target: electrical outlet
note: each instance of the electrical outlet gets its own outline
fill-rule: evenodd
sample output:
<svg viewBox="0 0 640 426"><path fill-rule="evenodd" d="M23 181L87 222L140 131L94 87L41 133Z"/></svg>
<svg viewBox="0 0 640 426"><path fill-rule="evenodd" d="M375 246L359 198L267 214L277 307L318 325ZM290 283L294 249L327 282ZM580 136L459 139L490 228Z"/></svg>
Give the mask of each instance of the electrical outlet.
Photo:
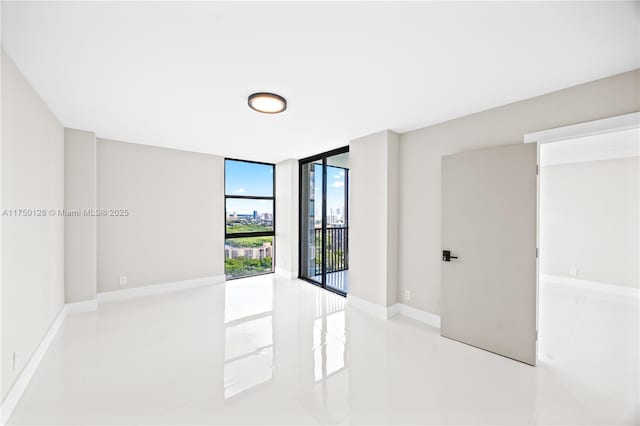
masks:
<svg viewBox="0 0 640 426"><path fill-rule="evenodd" d="M12 370L15 371L16 371L17 365L17 353L15 352L13 352L12 357Z"/></svg>
<svg viewBox="0 0 640 426"><path fill-rule="evenodd" d="M404 295L404 299L408 301L412 300L411 299L411 291L409 290L405 290Z"/></svg>
<svg viewBox="0 0 640 426"><path fill-rule="evenodd" d="M127 276L121 276L120 279L120 286L126 286L128 282Z"/></svg>

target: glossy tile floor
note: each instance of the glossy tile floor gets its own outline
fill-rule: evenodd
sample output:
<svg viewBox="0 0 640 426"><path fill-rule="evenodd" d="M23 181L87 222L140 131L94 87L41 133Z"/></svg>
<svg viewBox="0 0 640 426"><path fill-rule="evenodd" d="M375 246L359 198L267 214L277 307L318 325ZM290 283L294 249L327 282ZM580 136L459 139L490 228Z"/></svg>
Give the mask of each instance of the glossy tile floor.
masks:
<svg viewBox="0 0 640 426"><path fill-rule="evenodd" d="M610 424L638 422L638 345L637 306L584 300L561 292L547 291L541 297L544 360L535 368L441 337L437 330L401 316L385 322L351 307L345 308L345 299L305 282L279 279L269 275L209 287L127 301L102 304L97 312L68 317L11 418L10 424L335 424L362 423L393 424L409 423L464 424Z"/></svg>

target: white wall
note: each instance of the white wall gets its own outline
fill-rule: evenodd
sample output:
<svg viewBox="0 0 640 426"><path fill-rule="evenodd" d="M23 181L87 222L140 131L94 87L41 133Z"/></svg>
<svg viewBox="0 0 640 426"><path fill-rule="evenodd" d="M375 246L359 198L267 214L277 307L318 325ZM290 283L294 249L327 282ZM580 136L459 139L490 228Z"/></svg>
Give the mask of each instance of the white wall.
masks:
<svg viewBox="0 0 640 426"><path fill-rule="evenodd" d="M224 276L224 162L222 157L187 152L102 139L98 139L97 152L98 209L128 209L129 216L107 216L98 218L98 293L125 288L204 277ZM128 287L120 287L120 276L128 277Z"/></svg>
<svg viewBox="0 0 640 426"><path fill-rule="evenodd" d="M3 399L64 305L64 221L62 217L48 215L32 217L2 216L1 256L1 365L1 393ZM10 58L2 50L1 173L1 210L26 209L62 210L64 206L64 130L61 124L25 79ZM14 370L12 359L14 351L17 356L17 364Z"/></svg>
<svg viewBox="0 0 640 426"><path fill-rule="evenodd" d="M639 288L638 270L639 264L638 237L640 219L639 212L639 161L637 157L548 166L541 169L540 180L540 236L541 240L540 265L543 274L571 277L570 268L578 268L578 278L586 280Z"/></svg>
<svg viewBox="0 0 640 426"><path fill-rule="evenodd" d="M399 186L400 182L399 177L399 142L400 138L398 134L388 131L387 136L388 140L387 145L387 210L386 214L387 218L386 230L387 252L387 307L395 304L398 300L398 282L399 266L398 262L399 242Z"/></svg>
<svg viewBox="0 0 640 426"><path fill-rule="evenodd" d="M403 295L405 290L412 291L412 300L400 300L407 304L434 314L440 314L440 287L441 249L440 245L441 181L440 163L442 156L490 146L521 143L526 133L639 111L640 69L566 89L402 134L400 138L400 198L399 295ZM353 181L358 178L354 171Z"/></svg>
<svg viewBox="0 0 640 426"><path fill-rule="evenodd" d="M96 169L97 165L95 133L72 129L65 129L64 134L65 166L64 170L65 178L65 209L69 211L80 211L80 216L69 215L64 218L65 246L64 250L65 274L65 302L70 303L95 299L97 291L97 217L85 214L85 209L95 211L97 203Z"/></svg>
<svg viewBox="0 0 640 426"><path fill-rule="evenodd" d="M291 278L297 278L298 274L298 236L299 232L298 211L298 181L299 177L298 160L292 159L276 164L276 196L276 210L275 269L276 273Z"/></svg>
<svg viewBox="0 0 640 426"><path fill-rule="evenodd" d="M397 198L398 188L398 134L385 130L350 142L349 163L350 167L349 254L349 295L386 307L397 302L398 220Z"/></svg>

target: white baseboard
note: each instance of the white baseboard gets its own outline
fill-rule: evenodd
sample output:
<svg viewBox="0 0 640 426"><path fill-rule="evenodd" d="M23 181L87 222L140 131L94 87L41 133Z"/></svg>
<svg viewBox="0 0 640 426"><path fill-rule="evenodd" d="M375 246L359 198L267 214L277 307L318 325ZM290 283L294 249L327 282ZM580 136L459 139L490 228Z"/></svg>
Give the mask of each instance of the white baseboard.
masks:
<svg viewBox="0 0 640 426"><path fill-rule="evenodd" d="M363 311L368 313L378 318L383 319L389 319L397 314L397 309L396 305L391 306L387 307L370 302L352 295L348 293L347 298L347 303L352 306Z"/></svg>
<svg viewBox="0 0 640 426"><path fill-rule="evenodd" d="M584 297L586 297L613 302L625 303L638 305L640 301L640 290L636 288L628 287L607 283L598 282L554 275L540 274L539 281L541 291L550 290L560 290Z"/></svg>
<svg viewBox="0 0 640 426"><path fill-rule="evenodd" d="M415 320L439 329L441 324L440 316L400 303L387 307L370 302L352 295L348 293L347 298L348 304L381 319L389 319L397 315L401 315Z"/></svg>
<svg viewBox="0 0 640 426"><path fill-rule="evenodd" d="M67 306L65 305L52 323L47 332L19 375L8 392L0 407L0 422L3 426L11 416L23 393L27 387L51 343L58 332L67 314Z"/></svg>
<svg viewBox="0 0 640 426"><path fill-rule="evenodd" d="M82 301L80 302L68 303L65 305L67 314L72 314L90 312L97 310L98 306L98 302L97 298L92 300Z"/></svg>
<svg viewBox="0 0 640 426"><path fill-rule="evenodd" d="M436 328L440 329L441 324L441 320L440 316L400 303L395 305L398 309L398 313L403 316L410 318Z"/></svg>
<svg viewBox="0 0 640 426"><path fill-rule="evenodd" d="M400 314L400 311L399 306L397 303L393 305L388 307L387 308L387 319L393 318L394 317Z"/></svg>
<svg viewBox="0 0 640 426"><path fill-rule="evenodd" d="M106 292L100 292L97 296L98 303L124 300L141 297L166 293L210 285L224 283L225 279L225 275L212 276L174 282L164 283L131 288Z"/></svg>
<svg viewBox="0 0 640 426"><path fill-rule="evenodd" d="M275 274L282 277L286 278L290 280L297 279L298 275L297 271L289 271L282 268L276 267L274 270Z"/></svg>

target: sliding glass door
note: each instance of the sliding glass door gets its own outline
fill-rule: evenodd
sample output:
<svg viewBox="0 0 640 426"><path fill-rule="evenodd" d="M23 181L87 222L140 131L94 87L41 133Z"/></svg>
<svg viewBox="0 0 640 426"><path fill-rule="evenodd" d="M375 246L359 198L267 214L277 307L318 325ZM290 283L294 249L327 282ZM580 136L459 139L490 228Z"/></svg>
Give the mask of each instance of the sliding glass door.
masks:
<svg viewBox="0 0 640 426"><path fill-rule="evenodd" d="M348 190L349 186L348 147L300 160L300 277L315 284L343 295L348 292Z"/></svg>

